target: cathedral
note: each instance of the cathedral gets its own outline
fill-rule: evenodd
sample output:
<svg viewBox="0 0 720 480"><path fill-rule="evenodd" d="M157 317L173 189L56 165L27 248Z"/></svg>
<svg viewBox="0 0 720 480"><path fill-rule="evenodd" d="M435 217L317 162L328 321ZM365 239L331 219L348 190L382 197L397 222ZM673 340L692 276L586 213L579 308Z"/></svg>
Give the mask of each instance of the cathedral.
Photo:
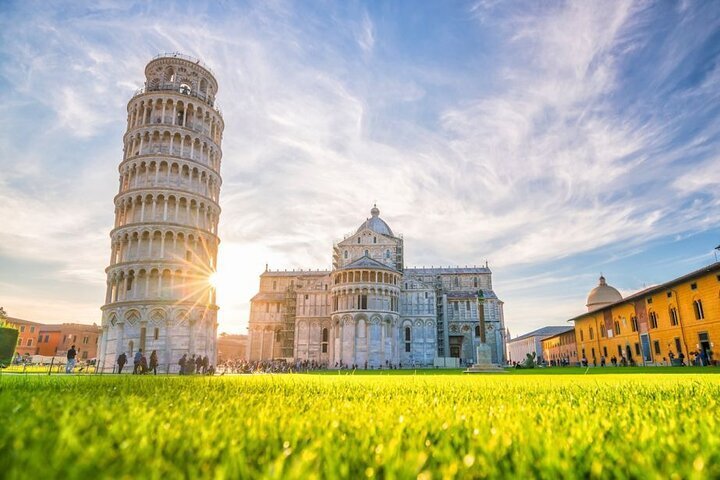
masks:
<svg viewBox="0 0 720 480"><path fill-rule="evenodd" d="M454 367L475 363L477 345L484 343L489 347L493 364L503 364L505 360L505 333L502 303L493 292L491 273L489 267L404 267L404 240L381 218L379 209L375 205L366 219L355 232L333 246L332 270L267 270L260 275L259 291L251 300L248 359L252 361L266 360L313 361L332 367L386 368L390 366L429 366Z"/></svg>

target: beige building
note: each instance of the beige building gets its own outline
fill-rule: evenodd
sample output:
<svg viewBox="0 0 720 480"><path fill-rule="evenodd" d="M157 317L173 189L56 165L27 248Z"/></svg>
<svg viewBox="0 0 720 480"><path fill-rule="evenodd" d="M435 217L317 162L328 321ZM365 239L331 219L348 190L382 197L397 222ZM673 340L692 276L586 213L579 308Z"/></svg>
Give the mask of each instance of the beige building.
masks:
<svg viewBox="0 0 720 480"><path fill-rule="evenodd" d="M478 267L454 267L409 268L404 265L404 242L379 215L379 208L373 207L368 218L355 231L333 246L332 270L266 271L260 276L259 292L252 298L249 326L249 360L315 360L331 367L350 366L369 367L470 364L476 360L476 346L483 341L490 346L493 362L503 364L505 359L505 333L502 304L492 289L492 274L487 265Z"/></svg>
<svg viewBox="0 0 720 480"><path fill-rule="evenodd" d="M219 364L229 361L245 360L247 357L247 349L248 335L221 333L218 337L217 341L218 363Z"/></svg>
<svg viewBox="0 0 720 480"><path fill-rule="evenodd" d="M136 92L127 104L127 128L123 138L124 152L119 167L119 190L114 199L115 225L110 234L111 244L110 264L107 268L107 291L102 313L102 338L99 357L100 368L111 371L119 354L124 352L131 358L138 349L158 351L160 370L178 371L178 359L184 354L207 356L216 363L216 314L215 291L208 280L216 269L218 237L221 149L224 121L216 103L218 84L212 71L199 60L175 53L156 56L145 68L145 86Z"/></svg>

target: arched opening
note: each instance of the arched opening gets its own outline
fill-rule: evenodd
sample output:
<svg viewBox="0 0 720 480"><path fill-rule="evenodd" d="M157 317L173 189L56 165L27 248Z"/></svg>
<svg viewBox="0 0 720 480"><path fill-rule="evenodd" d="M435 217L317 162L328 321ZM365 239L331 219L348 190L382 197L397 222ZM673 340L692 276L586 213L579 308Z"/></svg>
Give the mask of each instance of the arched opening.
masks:
<svg viewBox="0 0 720 480"><path fill-rule="evenodd" d="M329 333L327 328L323 328L322 331L322 335L321 352L323 353L327 353L328 351L328 343Z"/></svg>
<svg viewBox="0 0 720 480"><path fill-rule="evenodd" d="M407 353L411 352L411 328L407 325L404 330L405 344L405 352Z"/></svg>
<svg viewBox="0 0 720 480"><path fill-rule="evenodd" d="M174 69L172 67L168 67L165 72L165 81L169 83L174 83L176 78Z"/></svg>

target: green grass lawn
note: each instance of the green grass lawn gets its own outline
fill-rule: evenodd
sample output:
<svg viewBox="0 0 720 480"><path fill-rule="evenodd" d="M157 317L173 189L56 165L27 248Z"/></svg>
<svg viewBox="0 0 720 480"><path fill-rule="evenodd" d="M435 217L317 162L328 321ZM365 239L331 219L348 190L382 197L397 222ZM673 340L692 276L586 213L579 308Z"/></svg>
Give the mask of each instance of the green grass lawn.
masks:
<svg viewBox="0 0 720 480"><path fill-rule="evenodd" d="M550 368L518 369L506 368L499 374L504 375L593 375L641 374L720 374L720 368L712 367L592 367L554 367ZM425 369L376 370L325 370L308 372L309 375L437 375L464 375L465 369Z"/></svg>
<svg viewBox="0 0 720 480"><path fill-rule="evenodd" d="M672 374L642 375L628 368L609 374L546 371L486 375L436 374L392 370L393 374L265 375L211 377L16 375L0 375L0 477L12 479L93 478L424 478L720 478L720 376L685 369L648 369Z"/></svg>

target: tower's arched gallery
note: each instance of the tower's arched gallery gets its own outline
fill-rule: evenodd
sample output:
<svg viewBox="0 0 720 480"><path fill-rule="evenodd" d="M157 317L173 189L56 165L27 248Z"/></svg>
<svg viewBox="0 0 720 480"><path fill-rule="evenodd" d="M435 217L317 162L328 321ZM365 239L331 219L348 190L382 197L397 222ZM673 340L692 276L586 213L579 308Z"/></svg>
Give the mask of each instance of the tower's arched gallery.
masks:
<svg viewBox="0 0 720 480"><path fill-rule="evenodd" d="M352 366L374 368L391 366L453 365L474 363L478 344L483 341L489 346L493 363L503 364L505 355L505 333L502 304L493 291L489 267L441 268L405 268L404 263L403 238L395 235L386 222L380 218L378 209L373 207L370 217L353 233L333 246L333 268L329 271L266 271L260 275L260 291L252 298L249 325L249 360L309 360L333 367Z"/></svg>
<svg viewBox="0 0 720 480"><path fill-rule="evenodd" d="M107 274L107 291L102 313L102 334L98 358L99 368L110 371L122 351L131 359L138 349L157 352L161 371L178 371L178 361L184 354L206 356L215 364L216 351L217 309L214 289L208 280L215 270L219 240L218 235L221 147L224 122L215 100L218 84L211 70L198 60L178 54L163 54L150 61L145 68L146 85L129 100L127 108L127 128L124 137L124 155L119 165L120 185L115 200L115 224L111 234L111 254Z"/></svg>

